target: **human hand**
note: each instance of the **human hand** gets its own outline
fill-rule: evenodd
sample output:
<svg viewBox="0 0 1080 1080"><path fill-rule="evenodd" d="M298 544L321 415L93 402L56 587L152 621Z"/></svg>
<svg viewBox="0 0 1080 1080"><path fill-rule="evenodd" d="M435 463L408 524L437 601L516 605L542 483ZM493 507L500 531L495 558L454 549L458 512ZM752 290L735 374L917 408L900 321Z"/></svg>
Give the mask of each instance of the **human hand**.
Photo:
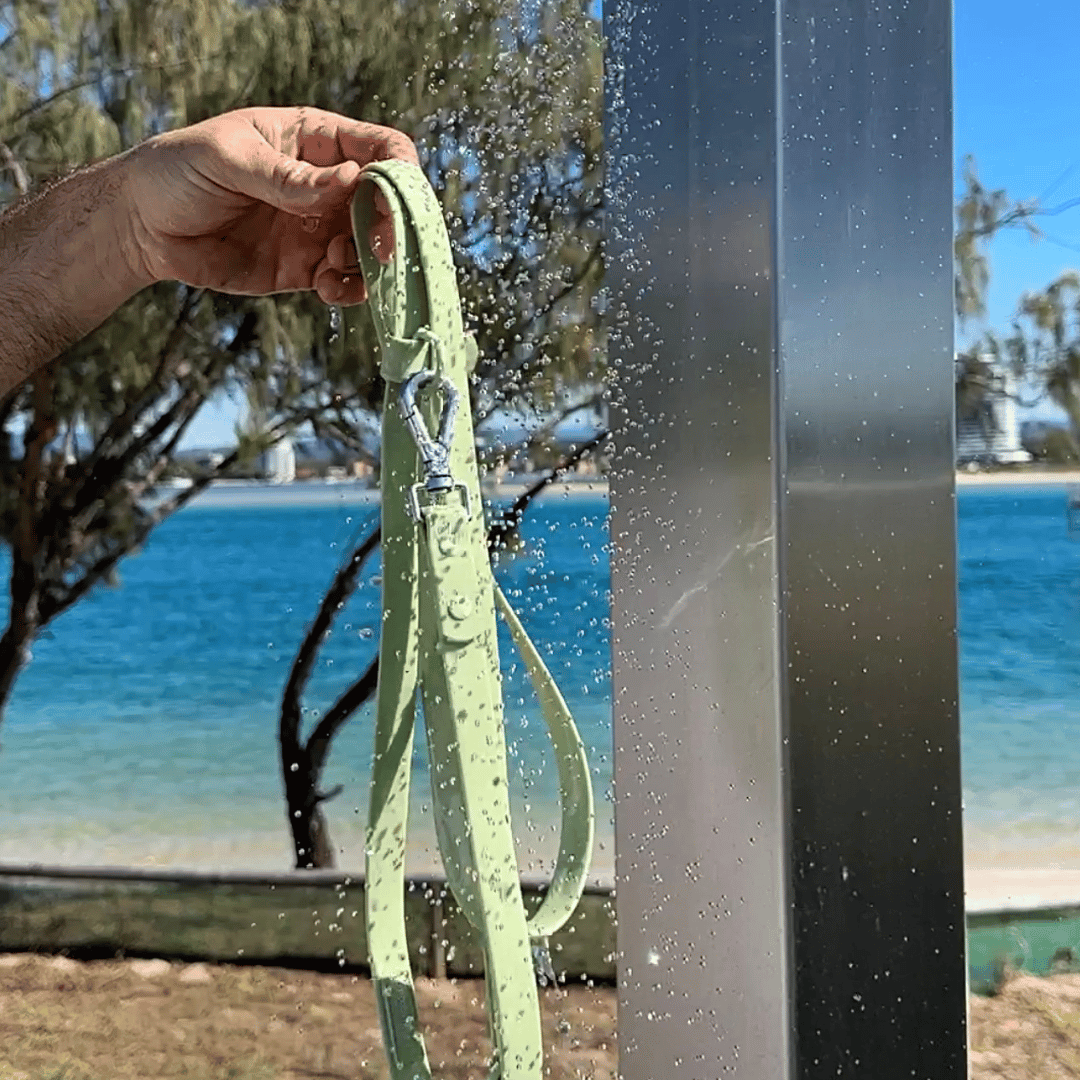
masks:
<svg viewBox="0 0 1080 1080"><path fill-rule="evenodd" d="M401 132L311 107L251 107L225 113L193 125L152 137L131 152L128 186L133 250L150 281L173 280L230 294L255 295L314 289L325 303L351 305L367 299L353 238L350 206L363 165L390 158L419 162L413 142ZM368 239L379 261L386 262L392 253L393 235L388 205L375 188L376 219Z"/></svg>

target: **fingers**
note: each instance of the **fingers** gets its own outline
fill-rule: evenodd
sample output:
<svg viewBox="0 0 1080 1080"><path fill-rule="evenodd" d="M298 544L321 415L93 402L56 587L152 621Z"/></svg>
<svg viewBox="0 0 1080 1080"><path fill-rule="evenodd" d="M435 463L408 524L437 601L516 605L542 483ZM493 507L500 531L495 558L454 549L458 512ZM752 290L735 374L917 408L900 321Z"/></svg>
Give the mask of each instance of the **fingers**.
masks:
<svg viewBox="0 0 1080 1080"><path fill-rule="evenodd" d="M316 164L326 166L352 161L363 167L371 161L397 159L419 164L416 148L409 136L395 128L359 120L312 106L286 106L282 107L254 107L234 111L248 122L274 132L276 145L284 152L295 152L296 156Z"/></svg>
<svg viewBox="0 0 1080 1080"><path fill-rule="evenodd" d="M360 273L360 268L356 248L352 235L340 234L332 239L328 245L326 258L329 266L345 275Z"/></svg>
<svg viewBox="0 0 1080 1080"><path fill-rule="evenodd" d="M392 257L394 245L393 222L388 216L376 221L369 230L369 241L372 249L380 263L384 265L388 263Z"/></svg>
<svg viewBox="0 0 1080 1080"><path fill-rule="evenodd" d="M393 254L394 244L394 234L392 217L389 203L383 191L375 186L374 193L374 205L376 213L376 218L370 230L369 239L373 252L382 264L388 263Z"/></svg>
<svg viewBox="0 0 1080 1080"><path fill-rule="evenodd" d="M326 256L317 266L313 275L313 287L323 302L329 304L349 305L362 303L367 299L366 289L356 261L355 248L350 237L338 235L329 243Z"/></svg>
<svg viewBox="0 0 1080 1080"><path fill-rule="evenodd" d="M350 234L339 234L330 241L327 248L326 262L328 266L344 275L361 273L354 237ZM379 262L385 265L393 254L393 222L387 217L376 222L369 231L369 243Z"/></svg>
<svg viewBox="0 0 1080 1080"><path fill-rule="evenodd" d="M357 162L361 167L373 161L396 159L419 165L419 158L415 145L407 135L393 128L357 121L344 117L338 117L337 137L344 159Z"/></svg>
<svg viewBox="0 0 1080 1080"><path fill-rule="evenodd" d="M352 121L342 117L338 132L338 141L346 158L365 165L373 161L393 159L407 161L418 166L419 158L415 145L405 134L392 128ZM392 258L394 247L394 235L390 208L384 193L376 187L373 195L376 218L370 229L369 242L379 262L385 265Z"/></svg>
<svg viewBox="0 0 1080 1080"><path fill-rule="evenodd" d="M407 135L393 128L355 120L338 114L312 109L304 109L304 120L311 118L314 122L311 128L302 134L299 148L301 157L327 165L333 164L336 158L343 167L355 162L357 172L340 175L345 187L353 188L360 170L370 162L390 159L406 161L418 166L419 158L415 145ZM384 194L373 186L375 218L369 233L368 241L379 262L385 265L393 256L394 238L390 207ZM326 143L332 132L340 159Z"/></svg>
<svg viewBox="0 0 1080 1080"><path fill-rule="evenodd" d="M316 278L316 291L322 301L328 305L349 306L365 302L367 298L366 288L360 274L343 275L337 271L329 269Z"/></svg>
<svg viewBox="0 0 1080 1080"><path fill-rule="evenodd" d="M379 187L372 182L365 185L372 198L375 212L374 219L369 229L368 242L372 251L380 263L386 265L392 257L394 249L394 236L393 223L389 204L385 195Z"/></svg>

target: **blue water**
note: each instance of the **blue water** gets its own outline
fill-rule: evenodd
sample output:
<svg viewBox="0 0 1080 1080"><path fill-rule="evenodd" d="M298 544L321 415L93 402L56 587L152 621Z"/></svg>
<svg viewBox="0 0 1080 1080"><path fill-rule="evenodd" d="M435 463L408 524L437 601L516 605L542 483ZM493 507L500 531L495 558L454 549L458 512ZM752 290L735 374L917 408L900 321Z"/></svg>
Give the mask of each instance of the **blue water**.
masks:
<svg viewBox="0 0 1080 1080"><path fill-rule="evenodd" d="M123 563L120 589L99 590L52 625L18 680L1 735L0 768L16 781L4 785L0 860L97 863L203 865L286 870L291 863L277 750L279 700L298 643L342 557L377 521L374 506L325 506L193 506L161 525L140 555ZM523 526L528 553L499 568L499 581L546 658L590 746L601 819L599 862L610 861L610 714L606 500L587 497L542 499ZM557 800L557 777L526 674L500 625L508 740L524 864L541 873L554 850L551 807ZM304 699L312 723L367 666L376 649L379 595L377 560L371 561L326 643ZM345 793L326 807L343 866L361 866L374 711L369 704L336 738L324 785L345 784ZM414 756L414 824L419 864L434 846L427 816L426 749L421 730Z"/></svg>
<svg viewBox="0 0 1080 1080"><path fill-rule="evenodd" d="M968 848L988 857L999 853L999 861L1075 862L1080 853L1080 540L1070 540L1065 527L1063 490L1043 488L961 490L958 500L959 624L961 664L961 725Z"/></svg>
<svg viewBox="0 0 1080 1080"><path fill-rule="evenodd" d="M123 563L119 589L101 589L53 624L19 679L0 735L3 784L0 859L7 861L188 865L283 869L291 864L275 739L279 699L297 644L341 558L374 521L375 508L328 495L329 505L263 507L210 502L189 508L160 527L140 555ZM1080 854L1080 741L1075 704L1080 683L1080 543L1067 540L1061 488L960 490L958 501L963 760L968 846L977 856L1059 860ZM523 528L528 553L499 567L500 579L571 703L592 753L600 814L598 865L610 864L610 711L606 500L601 496L552 497L536 503ZM508 734L523 863L542 872L553 851L556 780L528 681L503 634ZM377 641L378 565L372 561L322 652L305 699L313 719L365 668ZM342 867L362 867L366 791L373 723L369 705L338 735L327 771L326 785L345 784L345 793L327 807ZM422 738L414 758L415 861L426 862L432 849Z"/></svg>

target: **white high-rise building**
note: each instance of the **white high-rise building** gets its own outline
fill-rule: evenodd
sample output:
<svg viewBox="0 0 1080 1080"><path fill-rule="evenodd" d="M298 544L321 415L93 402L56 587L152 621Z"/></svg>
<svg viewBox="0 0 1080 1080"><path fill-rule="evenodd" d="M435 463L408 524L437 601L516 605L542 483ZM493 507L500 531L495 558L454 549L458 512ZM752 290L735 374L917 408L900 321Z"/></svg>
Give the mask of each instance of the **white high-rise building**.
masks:
<svg viewBox="0 0 1080 1080"><path fill-rule="evenodd" d="M1010 372L992 363L989 358L984 358L993 372L997 389L988 393L981 412L969 417L957 416L956 439L957 465L978 464L1012 464L1031 461L1031 454L1023 448L1021 440L1021 427L1016 399L1015 382Z"/></svg>
<svg viewBox="0 0 1080 1080"><path fill-rule="evenodd" d="M277 484L294 482L296 474L296 464L295 451L292 438L286 436L268 450L263 456L263 463L264 475L269 482Z"/></svg>

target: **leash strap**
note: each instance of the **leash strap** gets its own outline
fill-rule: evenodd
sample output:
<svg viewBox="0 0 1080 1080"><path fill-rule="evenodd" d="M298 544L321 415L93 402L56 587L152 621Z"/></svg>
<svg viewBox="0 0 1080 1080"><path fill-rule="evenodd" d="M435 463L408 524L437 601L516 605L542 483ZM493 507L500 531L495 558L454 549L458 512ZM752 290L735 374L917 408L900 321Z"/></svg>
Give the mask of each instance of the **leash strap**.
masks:
<svg viewBox="0 0 1080 1080"><path fill-rule="evenodd" d="M387 160L366 166L352 204L353 229L381 353L381 370L386 386L382 432L382 580L383 602L375 739L366 856L366 917L370 963L392 1080L430 1080L431 1073L419 1025L405 926L404 875L415 708L419 694L427 733L435 831L449 886L466 919L482 934L489 1029L495 1050L494 1076L512 1080L539 1080L542 1069L541 1027L534 965L553 979L546 941L572 915L584 888L593 842L593 796L585 750L563 697L507 600L494 582L486 543L468 385L477 358L473 339L464 333L450 245L440 205L419 166ZM529 672L553 746L559 774L562 816L559 852L550 888L532 919L526 919L512 831L495 610L496 601ZM368 243L374 212L371 184L381 190L391 209L395 250L388 265L379 264Z"/></svg>

